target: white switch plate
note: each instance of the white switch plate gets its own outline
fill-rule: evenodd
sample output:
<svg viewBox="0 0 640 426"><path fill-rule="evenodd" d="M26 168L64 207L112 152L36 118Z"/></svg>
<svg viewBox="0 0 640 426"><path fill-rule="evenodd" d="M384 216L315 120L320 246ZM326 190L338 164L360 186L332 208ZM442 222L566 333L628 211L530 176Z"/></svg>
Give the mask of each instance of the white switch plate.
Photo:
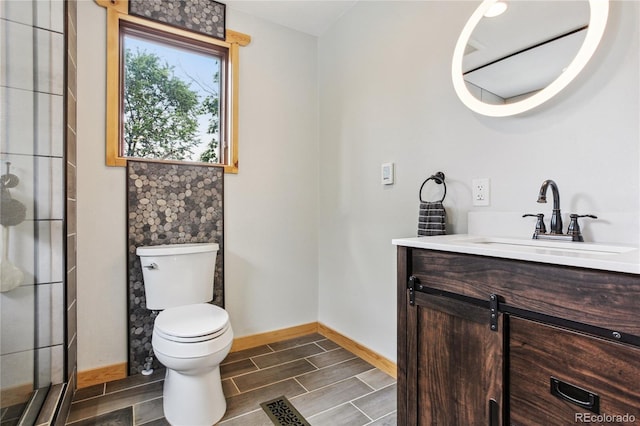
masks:
<svg viewBox="0 0 640 426"><path fill-rule="evenodd" d="M489 178L478 178L472 180L472 202L474 206L488 206L490 203L490 182Z"/></svg>
<svg viewBox="0 0 640 426"><path fill-rule="evenodd" d="M381 183L384 185L390 185L394 183L394 163L385 163L381 165Z"/></svg>

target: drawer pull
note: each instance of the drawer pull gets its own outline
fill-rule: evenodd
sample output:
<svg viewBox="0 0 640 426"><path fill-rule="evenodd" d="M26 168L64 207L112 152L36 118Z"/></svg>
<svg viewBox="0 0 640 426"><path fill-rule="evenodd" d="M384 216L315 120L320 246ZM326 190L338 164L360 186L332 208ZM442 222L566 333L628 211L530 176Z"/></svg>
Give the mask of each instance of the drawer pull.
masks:
<svg viewBox="0 0 640 426"><path fill-rule="evenodd" d="M597 394L560 380L554 377L550 377L550 390L551 394L563 400L567 401L580 407L588 410L596 414L599 414L599 397Z"/></svg>

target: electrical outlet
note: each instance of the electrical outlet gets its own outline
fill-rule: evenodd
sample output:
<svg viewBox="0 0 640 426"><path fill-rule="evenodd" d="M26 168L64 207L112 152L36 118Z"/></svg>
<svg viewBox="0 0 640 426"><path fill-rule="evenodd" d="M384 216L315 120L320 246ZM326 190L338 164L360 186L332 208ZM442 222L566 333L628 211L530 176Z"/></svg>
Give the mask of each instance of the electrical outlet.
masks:
<svg viewBox="0 0 640 426"><path fill-rule="evenodd" d="M487 178L472 179L472 201L474 206L488 206L490 203L490 180Z"/></svg>

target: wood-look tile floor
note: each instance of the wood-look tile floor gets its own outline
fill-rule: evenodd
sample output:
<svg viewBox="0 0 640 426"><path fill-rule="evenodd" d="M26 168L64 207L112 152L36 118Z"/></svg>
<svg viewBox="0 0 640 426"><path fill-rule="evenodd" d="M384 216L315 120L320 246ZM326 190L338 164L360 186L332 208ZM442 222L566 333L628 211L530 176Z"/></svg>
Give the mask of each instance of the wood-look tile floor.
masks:
<svg viewBox="0 0 640 426"><path fill-rule="evenodd" d="M221 366L222 383L227 402L227 410L219 426L271 426L274 425L258 404L284 395L312 426L326 426L396 425L396 383L393 378L318 333L229 354ZM147 376L138 375L112 382L80 389L75 394L67 422L71 426L103 425L116 426L124 425L145 426L168 425L162 410L162 392L164 369Z"/></svg>

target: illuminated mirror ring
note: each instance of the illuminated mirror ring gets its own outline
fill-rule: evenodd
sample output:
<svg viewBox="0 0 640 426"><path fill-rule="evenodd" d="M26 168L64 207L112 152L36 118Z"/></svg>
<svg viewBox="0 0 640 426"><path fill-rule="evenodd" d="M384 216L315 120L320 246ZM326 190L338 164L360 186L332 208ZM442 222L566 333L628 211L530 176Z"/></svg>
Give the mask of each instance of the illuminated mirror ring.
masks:
<svg viewBox="0 0 640 426"><path fill-rule="evenodd" d="M590 14L588 30L584 41L574 59L562 74L549 85L532 96L510 104L495 105L485 103L475 97L468 89L463 76L463 59L466 47L474 30L487 11L497 0L484 0L469 19L462 31L455 47L452 63L452 79L455 91L462 102L470 109L480 114L495 117L501 117L515 115L527 111L540 105L553 97L568 85L579 73L583 69L594 53L603 35L607 23L609 0L589 0Z"/></svg>

